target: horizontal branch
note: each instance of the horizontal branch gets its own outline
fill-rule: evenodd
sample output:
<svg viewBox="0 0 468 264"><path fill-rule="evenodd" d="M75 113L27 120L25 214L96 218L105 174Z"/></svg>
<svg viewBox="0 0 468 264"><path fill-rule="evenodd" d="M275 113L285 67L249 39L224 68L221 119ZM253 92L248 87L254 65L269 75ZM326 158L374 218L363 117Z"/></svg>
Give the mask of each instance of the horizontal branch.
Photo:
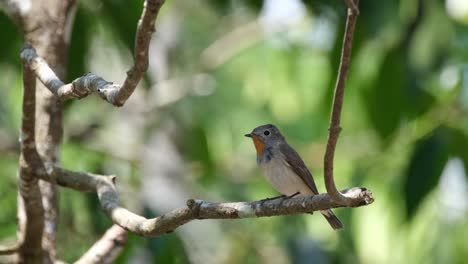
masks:
<svg viewBox="0 0 468 264"><path fill-rule="evenodd" d="M262 217L306 213L340 207L344 206L333 201L328 194L321 194L313 196L287 199L279 199L268 201L217 203L198 200L187 200L187 206L172 211L158 217L149 219L133 213L119 205L115 184L116 176L106 176L88 173L74 172L52 165L47 165L47 169L37 174L41 179L55 182L59 185L81 191L97 192L102 209L111 219L114 223L129 231L141 236L150 237L159 236L173 231L180 226L196 219L229 219ZM355 207L369 204L373 202L372 194L364 188L354 188L343 192L361 202L354 204Z"/></svg>
<svg viewBox="0 0 468 264"><path fill-rule="evenodd" d="M39 80L56 96L63 100L70 99L80 99L85 97L94 92L108 102L116 106L122 106L132 94L148 68L148 64L149 45L152 33L155 31L155 20L164 1L165 0L146 0L142 14L138 24L135 42L134 57L134 66L127 72L127 76L122 86L105 80L101 77L92 73L87 74L74 80L72 83L66 84L61 80L57 76L44 59L40 57L32 46L27 46L22 49L20 56L22 61L30 66Z"/></svg>
<svg viewBox="0 0 468 264"><path fill-rule="evenodd" d="M102 98L106 99L104 95L101 91L119 90L120 86L107 81L95 74L89 73L79 78L68 84L63 83L57 76L44 59L40 57L32 46L27 45L21 50L20 57L22 61L30 66L39 80L56 96L63 100L70 99L80 99L85 97L96 91Z"/></svg>
<svg viewBox="0 0 468 264"><path fill-rule="evenodd" d="M15 245L4 246L0 246L0 255L8 255L13 254L17 252L19 248L19 244L13 244Z"/></svg>

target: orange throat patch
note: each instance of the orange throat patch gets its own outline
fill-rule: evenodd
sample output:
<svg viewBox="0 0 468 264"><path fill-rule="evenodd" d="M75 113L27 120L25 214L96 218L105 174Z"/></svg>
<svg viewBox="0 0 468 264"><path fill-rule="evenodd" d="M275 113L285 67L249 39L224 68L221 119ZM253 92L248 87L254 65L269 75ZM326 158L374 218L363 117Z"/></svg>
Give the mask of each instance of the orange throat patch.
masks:
<svg viewBox="0 0 468 264"><path fill-rule="evenodd" d="M252 139L254 143L257 153L257 156L260 156L263 152L264 148L265 150L265 145L257 136L253 136Z"/></svg>

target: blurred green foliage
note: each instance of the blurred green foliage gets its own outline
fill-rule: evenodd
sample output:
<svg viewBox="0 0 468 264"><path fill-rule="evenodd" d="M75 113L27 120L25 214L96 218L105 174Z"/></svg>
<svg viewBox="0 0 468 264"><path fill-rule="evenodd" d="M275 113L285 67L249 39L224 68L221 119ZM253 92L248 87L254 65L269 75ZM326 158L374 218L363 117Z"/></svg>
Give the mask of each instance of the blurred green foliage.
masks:
<svg viewBox="0 0 468 264"><path fill-rule="evenodd" d="M342 120L343 129L335 158L335 174L338 187L365 186L373 191L377 202L365 208L335 210L346 226L343 231L333 232L320 217L307 215L231 221L217 221L222 231L223 257L211 261L229 263L465 263L468 256L468 203L467 171L468 167L468 38L467 17L455 17L448 11L455 0L361 1L361 12L356 30L351 68L346 90ZM144 133L126 136L145 146L153 134L170 121L177 127L171 139L192 177L184 178L198 198L224 201L253 200L276 195L256 170L253 145L241 135L266 122L277 124L311 169L320 190L324 191L322 159L326 142L329 114L338 64L345 18L345 8L341 1L293 1L302 7L306 14L285 29L270 35L257 22L257 31L243 30L260 16L265 16L267 3L263 1L172 1L166 2L158 19L153 43L171 43L166 51L166 75L150 71L140 90L150 91L162 87L162 83L193 77L201 72L208 80L197 86L195 82L182 82L183 95L169 104L143 111ZM125 156L103 147L101 138L125 132L114 123L125 123L137 118L124 113L126 108L136 107L129 102L123 109L114 109L93 97L66 103L65 138L61 152L63 166L69 169L123 175L121 199L134 210L151 217L158 214L138 198L140 188L144 185L141 156ZM132 53L135 28L141 11L142 1L107 0L99 2L79 1L70 44L67 82L93 69L118 76L123 79L124 73L117 65L96 64L93 55L106 50L122 55L125 68L132 63L124 57ZM16 175L18 155L17 141L21 106L21 75L18 55L22 41L22 36L5 14L0 13L0 26L3 42L0 51L0 202L3 210L0 216L0 240L12 239L16 232ZM60 189L59 257L67 261L76 260L111 224L102 213L95 195ZM130 235L128 244L117 263L126 263L135 259L152 263L175 263L200 262L189 248L213 237L200 237L188 243L182 231L164 237L149 239ZM226 58L213 67L203 63L203 54L232 32L242 32L214 53L215 58ZM152 52L150 61L159 59Z"/></svg>

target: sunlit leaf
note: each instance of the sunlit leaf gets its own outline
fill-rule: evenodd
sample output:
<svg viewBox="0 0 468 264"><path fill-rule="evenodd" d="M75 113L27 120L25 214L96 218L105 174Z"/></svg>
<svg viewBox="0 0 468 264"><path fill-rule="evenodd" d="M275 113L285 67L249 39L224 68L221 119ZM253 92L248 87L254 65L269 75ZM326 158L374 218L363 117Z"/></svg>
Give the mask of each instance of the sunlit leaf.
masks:
<svg viewBox="0 0 468 264"><path fill-rule="evenodd" d="M370 122L378 134L382 139L387 140L397 128L407 108L407 99L405 96L403 89L405 89L405 77L404 68L400 66L404 63L401 52L395 49L390 52L385 59L382 65L380 79L376 82L364 92L365 104Z"/></svg>

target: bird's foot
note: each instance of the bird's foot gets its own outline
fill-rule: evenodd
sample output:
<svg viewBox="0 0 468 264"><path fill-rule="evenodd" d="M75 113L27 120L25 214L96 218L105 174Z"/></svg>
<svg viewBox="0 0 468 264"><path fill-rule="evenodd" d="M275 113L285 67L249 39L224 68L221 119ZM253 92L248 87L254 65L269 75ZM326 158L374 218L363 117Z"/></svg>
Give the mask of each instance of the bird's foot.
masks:
<svg viewBox="0 0 468 264"><path fill-rule="evenodd" d="M261 205L263 205L264 202L278 199L288 197L285 195L280 195L278 196L267 198L260 200Z"/></svg>
<svg viewBox="0 0 468 264"><path fill-rule="evenodd" d="M281 200L280 204L283 205L283 202L296 196L300 194L300 192L296 192L296 193L289 195L283 195L285 196L281 198L283 199Z"/></svg>
<svg viewBox="0 0 468 264"><path fill-rule="evenodd" d="M297 192L291 195L281 195L269 198L267 198L260 200L261 205L263 205L264 202L278 199L282 199L282 201L292 198L300 194L300 192Z"/></svg>
<svg viewBox="0 0 468 264"><path fill-rule="evenodd" d="M282 196L283 200L289 199L294 197L300 194L300 192L297 192L293 194L288 196L284 195L283 194L283 198Z"/></svg>

